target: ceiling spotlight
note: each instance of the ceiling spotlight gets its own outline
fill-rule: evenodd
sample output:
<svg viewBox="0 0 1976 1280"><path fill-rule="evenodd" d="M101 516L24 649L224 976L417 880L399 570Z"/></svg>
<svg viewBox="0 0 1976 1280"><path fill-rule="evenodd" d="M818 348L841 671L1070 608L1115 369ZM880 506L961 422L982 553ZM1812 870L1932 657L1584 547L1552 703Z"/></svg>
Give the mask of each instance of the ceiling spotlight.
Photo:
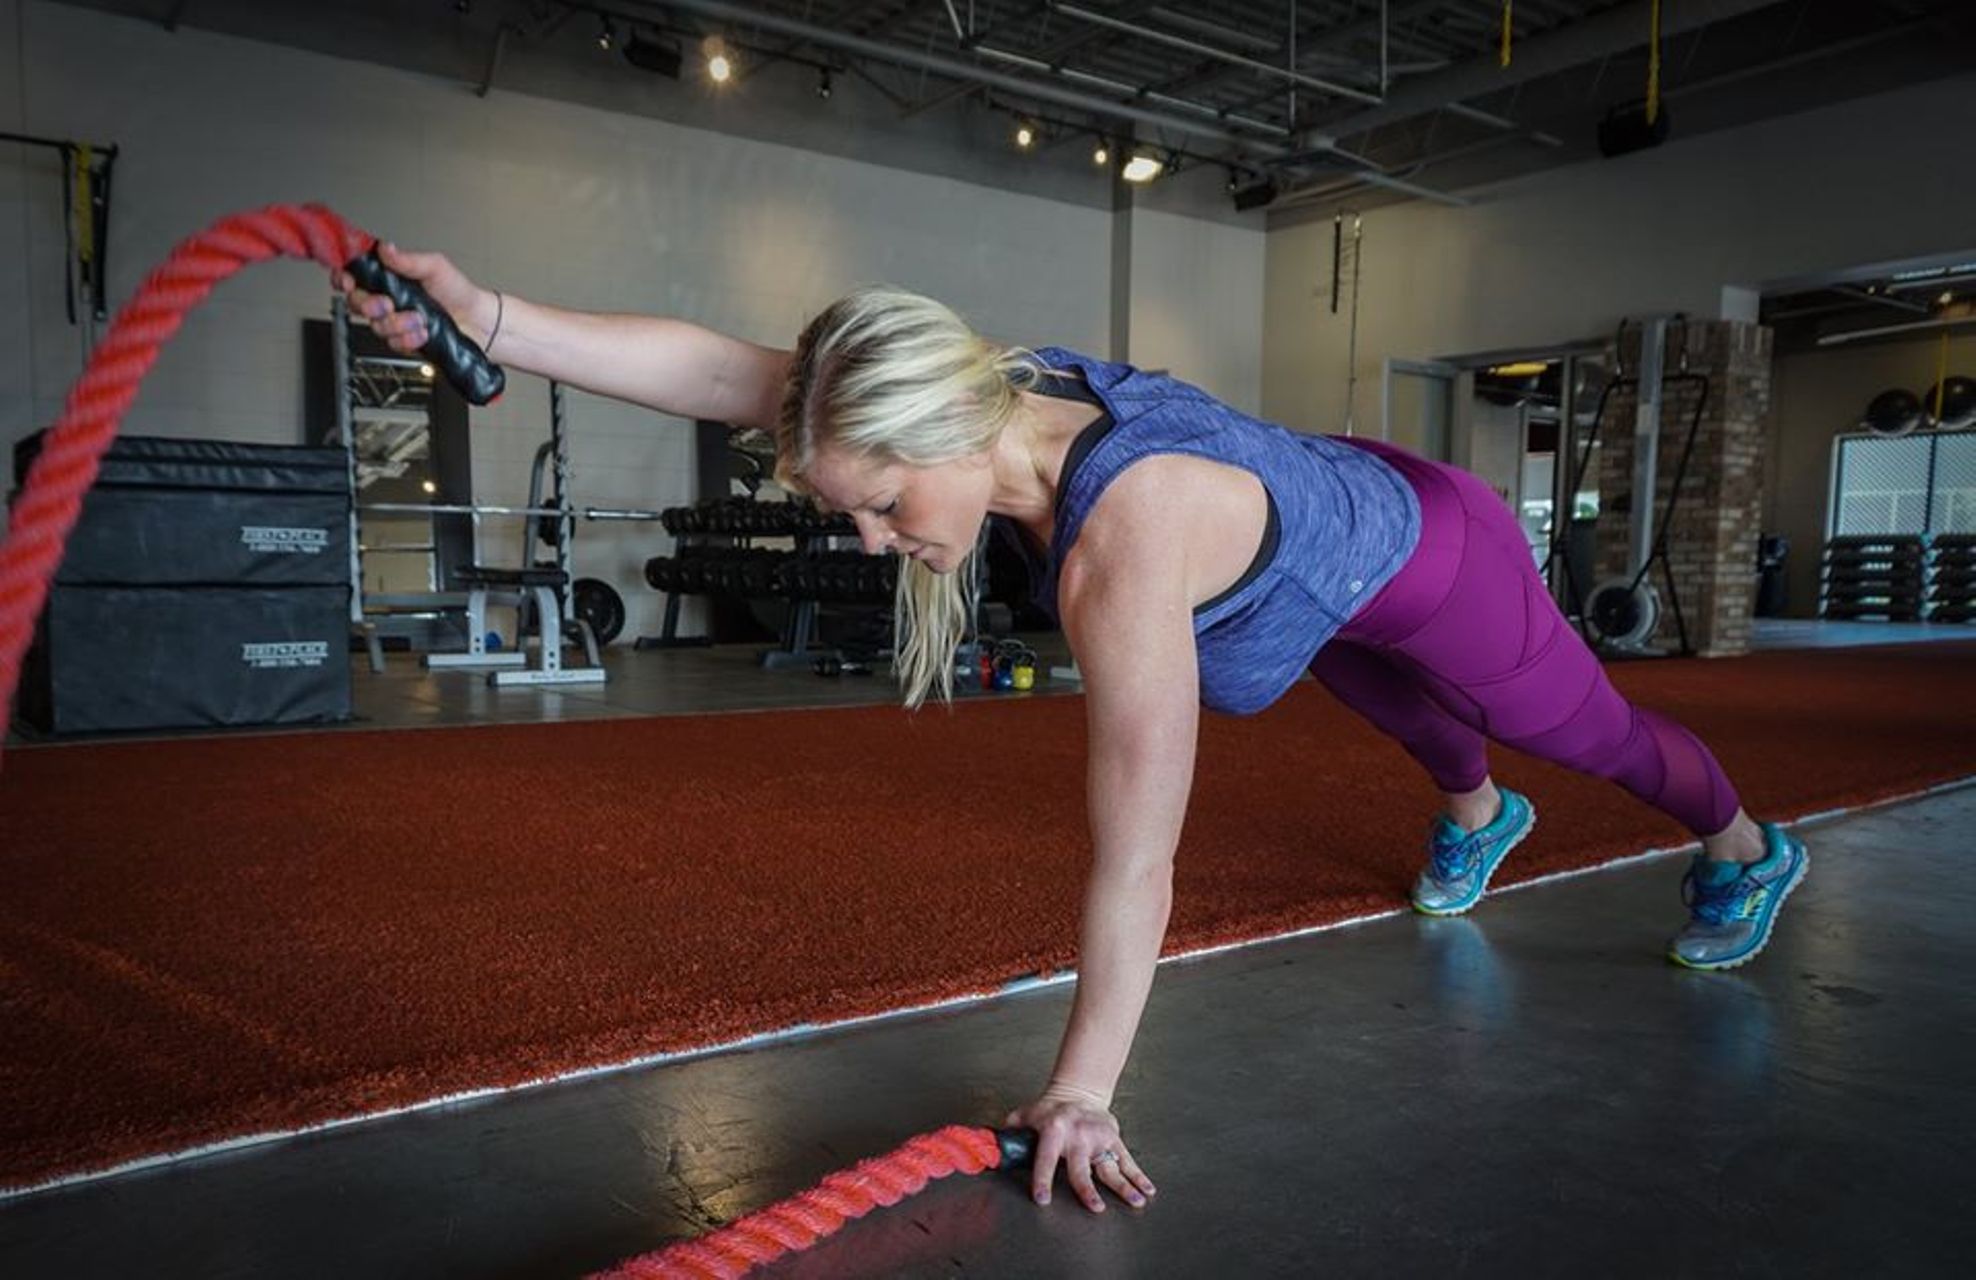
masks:
<svg viewBox="0 0 1976 1280"><path fill-rule="evenodd" d="M422 363L419 367L419 372L421 377L427 380L431 380L435 375L435 367L428 363Z"/></svg>
<svg viewBox="0 0 1976 1280"><path fill-rule="evenodd" d="M1015 130L1014 139L1018 148L1027 150L1033 147L1036 141L1036 130L1032 125L1026 122L1020 122Z"/></svg>
<svg viewBox="0 0 1976 1280"><path fill-rule="evenodd" d="M1097 145L1092 154L1093 163L1100 167L1108 166L1110 159L1110 154L1107 144L1101 140Z"/></svg>
<svg viewBox="0 0 1976 1280"><path fill-rule="evenodd" d="M598 48L607 53L615 46L615 32L609 16L604 16L601 20L601 26L596 40Z"/></svg>
<svg viewBox="0 0 1976 1280"><path fill-rule="evenodd" d="M717 84L725 84L731 79L734 71L733 62L722 39L717 36L710 36L703 42L702 50L707 59L707 74Z"/></svg>
<svg viewBox="0 0 1976 1280"><path fill-rule="evenodd" d="M1129 182L1143 184L1151 181L1161 174L1165 167L1159 158L1147 153L1140 153L1132 156L1125 164L1120 176Z"/></svg>
<svg viewBox="0 0 1976 1280"><path fill-rule="evenodd" d="M428 494L435 494L437 491L437 486L435 482L431 480L424 480L421 486L424 492Z"/></svg>
<svg viewBox="0 0 1976 1280"><path fill-rule="evenodd" d="M829 67L825 67L820 70L820 76L817 88L817 94L819 98L827 100L831 97L833 89L832 82L832 73Z"/></svg>
<svg viewBox="0 0 1976 1280"><path fill-rule="evenodd" d="M1954 295L1952 291L1944 291L1937 299L1938 305L1947 306L1954 301Z"/></svg>

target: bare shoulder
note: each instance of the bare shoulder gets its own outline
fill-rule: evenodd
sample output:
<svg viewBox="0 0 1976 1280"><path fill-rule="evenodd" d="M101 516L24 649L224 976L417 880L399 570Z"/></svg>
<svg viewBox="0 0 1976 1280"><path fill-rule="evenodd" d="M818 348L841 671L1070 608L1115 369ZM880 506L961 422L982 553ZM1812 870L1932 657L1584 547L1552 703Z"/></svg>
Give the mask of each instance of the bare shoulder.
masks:
<svg viewBox="0 0 1976 1280"><path fill-rule="evenodd" d="M1072 549L1060 570L1059 595L1067 603L1085 595L1106 594L1111 587L1138 592L1162 576L1171 577L1180 566L1174 554L1185 545L1189 469L1182 464L1198 461L1176 455L1155 455L1131 464L1108 485L1086 517Z"/></svg>
<svg viewBox="0 0 1976 1280"><path fill-rule="evenodd" d="M1240 575L1254 555L1267 517L1267 498L1259 479L1239 467L1191 455L1156 454L1132 463L1111 482L1091 510L1060 573L1059 597L1067 602L1084 593L1110 594L1100 588L1119 587L1135 600L1164 599L1170 592L1190 607L1212 597Z"/></svg>

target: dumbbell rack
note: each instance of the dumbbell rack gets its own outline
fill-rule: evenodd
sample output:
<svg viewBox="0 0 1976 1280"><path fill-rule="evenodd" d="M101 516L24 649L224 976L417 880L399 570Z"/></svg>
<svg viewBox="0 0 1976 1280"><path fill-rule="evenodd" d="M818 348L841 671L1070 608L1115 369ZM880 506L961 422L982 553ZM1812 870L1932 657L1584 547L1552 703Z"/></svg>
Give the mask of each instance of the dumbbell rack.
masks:
<svg viewBox="0 0 1976 1280"><path fill-rule="evenodd" d="M1930 569L1929 620L1933 622L1976 623L1976 534L1935 534L1930 547Z"/></svg>
<svg viewBox="0 0 1976 1280"><path fill-rule="evenodd" d="M1825 547L1822 616L1831 619L1883 618L1893 621L1913 621L1921 619L1926 591L1926 543L1920 536L1854 535L1830 538Z"/></svg>
<svg viewBox="0 0 1976 1280"><path fill-rule="evenodd" d="M639 648L673 647L709 643L705 638L678 636L679 606L684 595L723 591L745 598L787 600L791 606L779 647L761 654L761 665L770 671L814 664L820 658L842 658L836 650L814 647L819 609L824 602L889 599L896 566L886 558L834 551L832 540L856 535L847 516L824 517L806 504L760 502L743 498L725 498L665 511L660 519L674 539L674 555L647 561L646 581L668 595L661 634L638 641ZM795 547L790 553L757 549L751 545L755 537L791 537Z"/></svg>

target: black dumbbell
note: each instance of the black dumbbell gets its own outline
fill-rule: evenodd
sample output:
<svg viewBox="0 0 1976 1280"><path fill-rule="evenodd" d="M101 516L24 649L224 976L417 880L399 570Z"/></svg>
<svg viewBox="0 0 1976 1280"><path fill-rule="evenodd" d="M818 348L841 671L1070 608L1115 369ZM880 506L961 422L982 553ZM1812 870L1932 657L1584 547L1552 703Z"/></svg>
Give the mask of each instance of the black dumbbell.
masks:
<svg viewBox="0 0 1976 1280"><path fill-rule="evenodd" d="M708 589L707 572L710 564L705 557L697 557L682 561L680 575L681 591L687 594L704 594Z"/></svg>

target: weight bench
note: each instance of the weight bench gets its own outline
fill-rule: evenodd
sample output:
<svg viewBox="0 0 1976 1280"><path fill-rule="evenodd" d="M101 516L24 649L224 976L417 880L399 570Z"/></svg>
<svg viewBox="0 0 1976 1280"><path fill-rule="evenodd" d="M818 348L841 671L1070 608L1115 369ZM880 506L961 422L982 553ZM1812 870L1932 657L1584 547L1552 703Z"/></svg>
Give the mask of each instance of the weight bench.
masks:
<svg viewBox="0 0 1976 1280"><path fill-rule="evenodd" d="M580 618L563 621L561 598L569 577L555 566L516 568L470 565L454 570L454 582L468 589L467 621L468 651L458 654L431 654L425 660L429 668L491 669L487 681L494 686L603 683L607 678L591 628ZM518 607L515 649L496 653L486 647L486 610L490 592L512 596ZM563 626L574 627L588 658L588 666L567 668L562 665ZM526 621L531 600L539 634L536 665L528 665Z"/></svg>

